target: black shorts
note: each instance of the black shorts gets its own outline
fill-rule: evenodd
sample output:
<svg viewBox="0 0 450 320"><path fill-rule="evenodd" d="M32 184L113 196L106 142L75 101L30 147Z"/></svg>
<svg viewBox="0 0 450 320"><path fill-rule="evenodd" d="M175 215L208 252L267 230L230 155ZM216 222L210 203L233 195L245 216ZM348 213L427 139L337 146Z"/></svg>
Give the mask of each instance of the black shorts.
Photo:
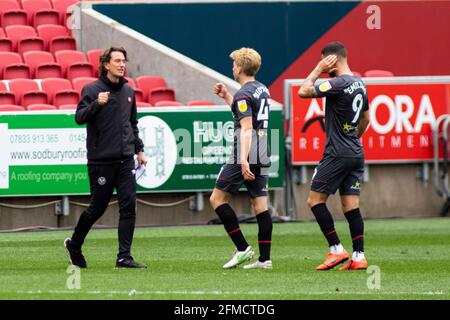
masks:
<svg viewBox="0 0 450 320"><path fill-rule="evenodd" d="M328 194L334 194L339 189L340 195L360 195L360 189L364 172L364 159L362 158L339 157L325 156L316 168L313 175L311 183L311 190L317 192Z"/></svg>
<svg viewBox="0 0 450 320"><path fill-rule="evenodd" d="M252 198L268 195L268 174L269 168L252 165L250 167L251 172L255 175L255 179L251 181L245 181L241 171L241 164L226 164L222 166L216 181L216 188L223 191L230 193L237 193L243 184L245 185Z"/></svg>

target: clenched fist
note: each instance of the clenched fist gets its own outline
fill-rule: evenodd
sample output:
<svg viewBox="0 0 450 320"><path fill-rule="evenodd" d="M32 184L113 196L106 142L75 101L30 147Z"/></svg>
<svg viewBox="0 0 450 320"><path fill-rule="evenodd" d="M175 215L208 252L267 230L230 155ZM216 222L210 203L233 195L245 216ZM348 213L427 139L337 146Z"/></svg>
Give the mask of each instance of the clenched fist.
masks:
<svg viewBox="0 0 450 320"><path fill-rule="evenodd" d="M98 95L98 104L102 106L104 106L108 101L109 96L110 92L100 92Z"/></svg>

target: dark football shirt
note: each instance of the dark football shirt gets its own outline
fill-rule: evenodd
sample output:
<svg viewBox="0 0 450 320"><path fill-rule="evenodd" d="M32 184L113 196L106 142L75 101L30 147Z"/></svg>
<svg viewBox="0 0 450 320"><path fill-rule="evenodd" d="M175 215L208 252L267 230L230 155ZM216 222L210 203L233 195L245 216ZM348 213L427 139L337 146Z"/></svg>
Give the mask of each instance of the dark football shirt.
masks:
<svg viewBox="0 0 450 320"><path fill-rule="evenodd" d="M240 120L246 117L252 117L253 130L251 147L248 160L250 164L262 166L270 166L270 158L268 130L269 124L270 100L270 93L266 86L257 81L251 81L244 84L233 97L233 101L231 108L234 120L234 146L233 159L234 163L240 163L240 131L241 127Z"/></svg>
<svg viewBox="0 0 450 320"><path fill-rule="evenodd" d="M364 154L362 145L358 136L358 128L362 113L369 108L367 92L365 85L359 77L348 75L342 75L315 85L316 91L319 97L326 97L325 114L325 119L326 143L324 155L329 155L337 157L356 157L363 158Z"/></svg>

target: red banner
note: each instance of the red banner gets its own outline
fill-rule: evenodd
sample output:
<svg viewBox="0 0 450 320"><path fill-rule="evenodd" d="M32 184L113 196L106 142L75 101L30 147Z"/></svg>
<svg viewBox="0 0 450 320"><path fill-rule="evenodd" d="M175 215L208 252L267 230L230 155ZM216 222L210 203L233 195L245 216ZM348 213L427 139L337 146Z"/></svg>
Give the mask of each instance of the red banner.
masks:
<svg viewBox="0 0 450 320"><path fill-rule="evenodd" d="M370 162L414 162L429 161L433 160L432 125L439 116L448 112L450 103L450 84L372 84L367 86L369 98L370 124L362 139L366 160ZM298 98L297 92L300 86L291 86L292 105L291 109L292 163L299 164L317 163L321 159L326 141L323 122L325 98L307 99Z"/></svg>

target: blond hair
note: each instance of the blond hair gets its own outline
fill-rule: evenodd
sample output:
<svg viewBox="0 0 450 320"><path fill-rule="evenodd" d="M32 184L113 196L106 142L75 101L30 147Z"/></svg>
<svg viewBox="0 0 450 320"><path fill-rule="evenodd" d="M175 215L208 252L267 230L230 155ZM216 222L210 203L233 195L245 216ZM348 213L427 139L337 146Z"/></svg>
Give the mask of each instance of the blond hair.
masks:
<svg viewBox="0 0 450 320"><path fill-rule="evenodd" d="M255 76L259 69L261 65L261 57L259 53L255 50L250 48L245 48L245 47L234 51L230 54L230 58L235 62L238 67L242 68L242 71L248 76Z"/></svg>

